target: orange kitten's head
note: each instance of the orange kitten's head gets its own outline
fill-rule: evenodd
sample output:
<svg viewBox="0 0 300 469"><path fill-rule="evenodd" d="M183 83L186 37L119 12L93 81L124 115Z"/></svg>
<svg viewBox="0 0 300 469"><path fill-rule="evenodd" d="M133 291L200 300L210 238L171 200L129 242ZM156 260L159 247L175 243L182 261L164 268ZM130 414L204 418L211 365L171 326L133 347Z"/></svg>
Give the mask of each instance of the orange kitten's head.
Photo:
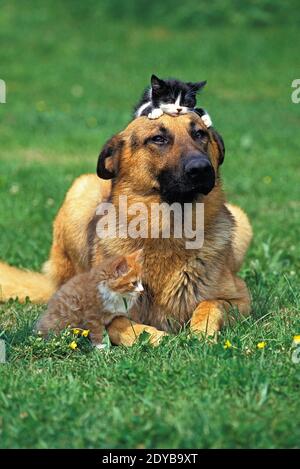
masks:
<svg viewBox="0 0 300 469"><path fill-rule="evenodd" d="M142 259L142 250L138 250L131 254L123 256L120 256L111 261L108 267L108 274L106 284L111 291L123 294L130 294L135 295L139 294L143 291L143 287L141 281L142 267L141 263Z"/></svg>

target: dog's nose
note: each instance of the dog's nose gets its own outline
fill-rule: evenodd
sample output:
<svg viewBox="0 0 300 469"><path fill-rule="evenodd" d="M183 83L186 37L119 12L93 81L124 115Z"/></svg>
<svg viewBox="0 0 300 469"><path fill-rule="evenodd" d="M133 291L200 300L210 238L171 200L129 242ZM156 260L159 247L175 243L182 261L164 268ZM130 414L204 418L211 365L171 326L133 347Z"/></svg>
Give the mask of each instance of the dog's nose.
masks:
<svg viewBox="0 0 300 469"><path fill-rule="evenodd" d="M187 177L193 182L200 178L205 178L206 175L210 175L212 168L211 164L207 157L196 156L194 157L190 157L185 163L184 167L184 171Z"/></svg>

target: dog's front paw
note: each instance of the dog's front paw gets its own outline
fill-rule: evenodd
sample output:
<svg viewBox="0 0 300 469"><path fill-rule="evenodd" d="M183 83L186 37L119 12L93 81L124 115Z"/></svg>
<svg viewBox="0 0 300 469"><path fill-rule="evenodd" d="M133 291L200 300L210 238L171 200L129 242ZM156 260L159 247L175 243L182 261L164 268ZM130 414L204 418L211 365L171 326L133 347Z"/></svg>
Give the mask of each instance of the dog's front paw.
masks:
<svg viewBox="0 0 300 469"><path fill-rule="evenodd" d="M163 338L169 335L167 332L162 331L150 326L144 326L144 328L143 332L145 332L148 334L148 338L149 344L151 344L153 346L158 346Z"/></svg>
<svg viewBox="0 0 300 469"><path fill-rule="evenodd" d="M152 111L152 112L148 114L148 118L151 119L156 119L162 116L163 115L163 111L161 109L157 108Z"/></svg>

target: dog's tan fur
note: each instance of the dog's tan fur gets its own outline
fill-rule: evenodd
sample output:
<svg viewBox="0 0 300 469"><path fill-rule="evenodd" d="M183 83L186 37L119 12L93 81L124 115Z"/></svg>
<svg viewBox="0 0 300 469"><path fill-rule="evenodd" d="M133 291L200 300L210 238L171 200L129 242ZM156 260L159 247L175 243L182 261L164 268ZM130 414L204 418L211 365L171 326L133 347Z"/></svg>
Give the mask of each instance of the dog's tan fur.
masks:
<svg viewBox="0 0 300 469"><path fill-rule="evenodd" d="M86 271L101 261L104 255L124 254L143 247L145 260L143 279L147 291L144 300L132 315L137 322L131 322L126 318L116 318L108 329L113 343L131 345L139 334L145 330L150 333L152 342L158 341L164 332L175 331L181 326L189 322L192 330L197 333L214 334L225 323L232 319L231 310L235 306L243 316L250 313L250 300L246 285L237 275L252 235L252 231L247 216L240 208L226 204L220 178L216 178L216 185L210 193L201 199L205 205L204 246L197 250L186 250L183 239L130 239L99 239L95 234L98 217L94 213L100 203L109 199L118 207L118 195L127 195L129 203L142 202L148 206L153 202L161 202L156 174L166 167L174 167L179 163L183 150L197 148L188 131L191 121L200 128L206 129L199 116L187 115L175 118L164 115L155 121L142 117L131 122L126 129L108 142L100 158L103 171L115 176L114 181L100 179L95 175L85 175L78 178L69 190L54 223L53 243L49 260L45 266L45 276L38 274L27 274L32 280L27 289L23 289L26 274L0 264L0 282L3 300L16 295L22 301L27 294L34 302L46 302L53 290L77 273ZM162 124L175 137L172 146L163 157L156 148L142 144L146 138L157 131ZM217 175L218 173L221 153L213 131L207 130L208 154Z"/></svg>

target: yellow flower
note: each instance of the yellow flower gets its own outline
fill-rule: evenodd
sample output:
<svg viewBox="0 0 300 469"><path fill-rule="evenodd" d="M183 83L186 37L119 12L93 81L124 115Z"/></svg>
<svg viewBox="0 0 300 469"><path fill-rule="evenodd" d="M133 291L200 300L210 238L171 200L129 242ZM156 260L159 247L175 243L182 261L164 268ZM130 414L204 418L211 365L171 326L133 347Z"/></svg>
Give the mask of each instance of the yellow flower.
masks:
<svg viewBox="0 0 300 469"><path fill-rule="evenodd" d="M75 335L79 335L81 331L79 328L74 328L76 329L72 329L72 331Z"/></svg>
<svg viewBox="0 0 300 469"><path fill-rule="evenodd" d="M81 334L83 337L88 337L89 333L89 330L83 330Z"/></svg>
<svg viewBox="0 0 300 469"><path fill-rule="evenodd" d="M295 344L300 344L300 335L295 335L293 338L294 345Z"/></svg>
<svg viewBox="0 0 300 469"><path fill-rule="evenodd" d="M271 184L272 180L272 177L270 176L266 176L263 178L263 182L266 184Z"/></svg>
<svg viewBox="0 0 300 469"><path fill-rule="evenodd" d="M266 347L267 343L263 341L261 343L260 341L257 345L257 348L260 349L264 349Z"/></svg>
<svg viewBox="0 0 300 469"><path fill-rule="evenodd" d="M232 345L230 341L228 340L227 339L224 345L224 349L227 349L232 347Z"/></svg>
<svg viewBox="0 0 300 469"><path fill-rule="evenodd" d="M72 341L69 345L69 347L73 350L75 350L77 347L77 343L74 341Z"/></svg>

